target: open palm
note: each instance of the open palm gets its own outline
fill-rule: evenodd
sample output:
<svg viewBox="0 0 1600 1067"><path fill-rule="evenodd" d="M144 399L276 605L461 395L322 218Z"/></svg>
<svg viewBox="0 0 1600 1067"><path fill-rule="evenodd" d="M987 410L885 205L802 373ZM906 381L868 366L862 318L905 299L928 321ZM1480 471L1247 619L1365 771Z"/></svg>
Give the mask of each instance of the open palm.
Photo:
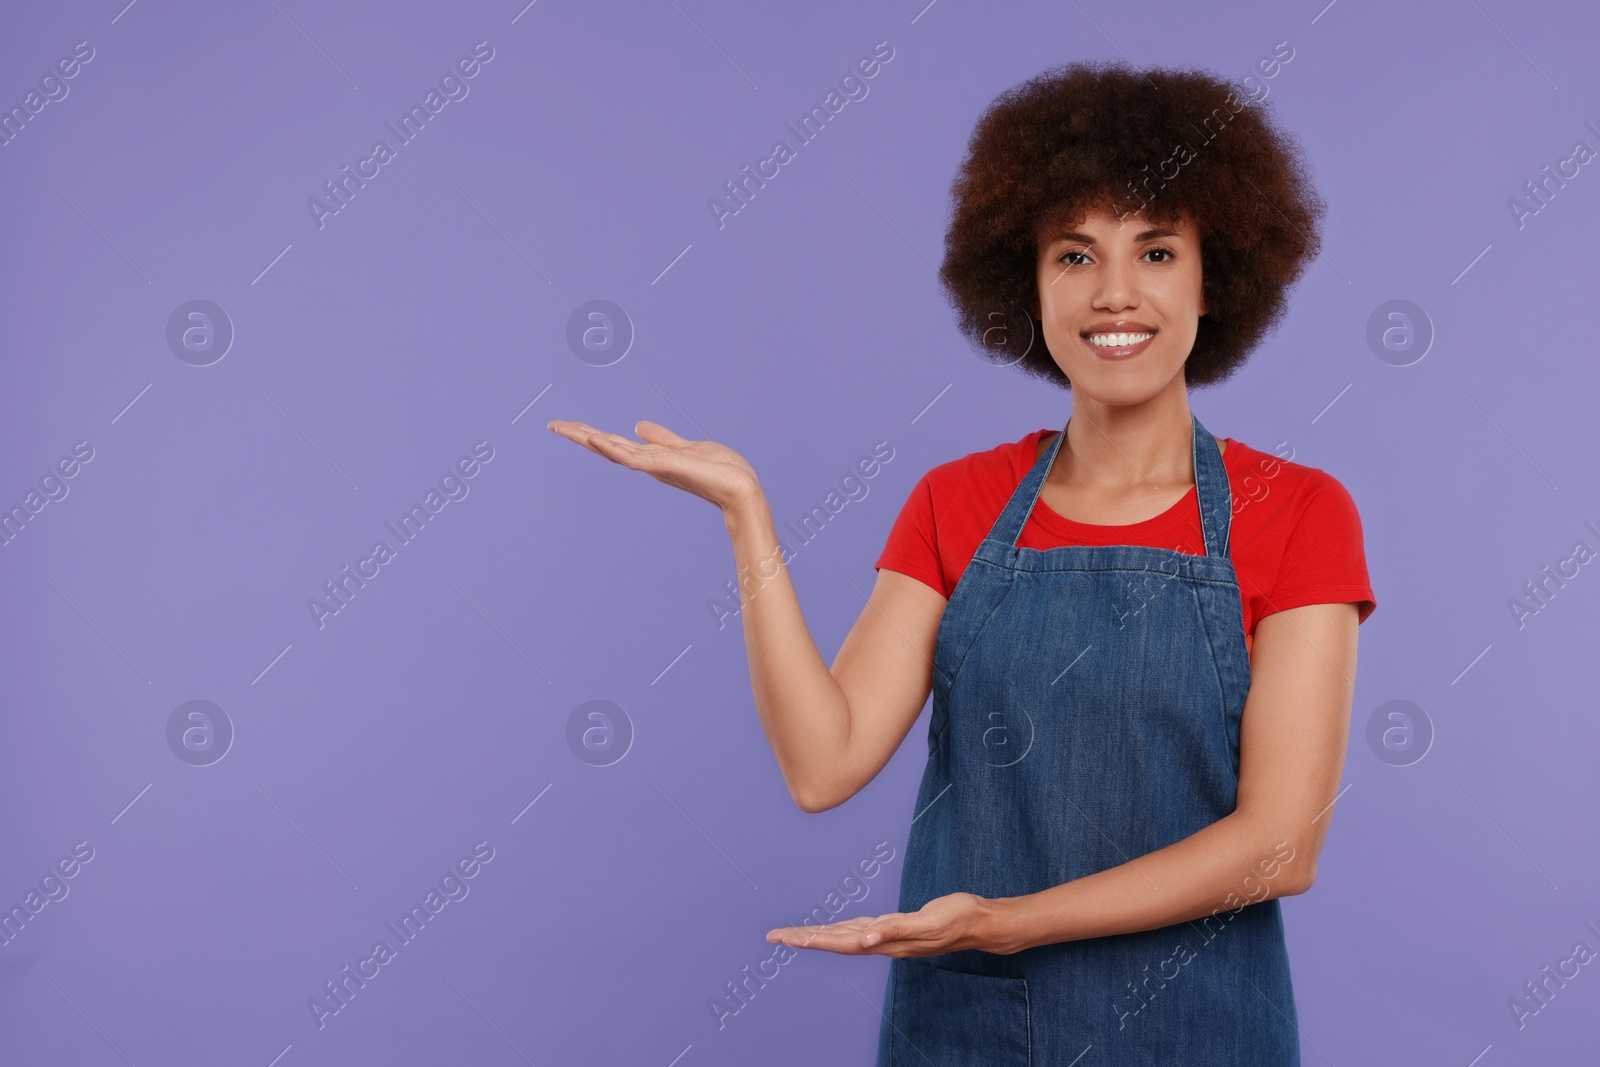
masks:
<svg viewBox="0 0 1600 1067"><path fill-rule="evenodd" d="M634 431L643 441L637 441L575 421L551 420L548 428L606 458L709 501L725 511L760 492L759 480L750 464L732 449L712 441L685 439L661 424L645 420L636 423Z"/></svg>
<svg viewBox="0 0 1600 1067"><path fill-rule="evenodd" d="M991 901L970 893L955 893L932 899L916 912L857 917L820 926L779 927L768 932L766 941L848 955L880 954L898 958L935 955L972 948L994 949L984 931L991 912Z"/></svg>

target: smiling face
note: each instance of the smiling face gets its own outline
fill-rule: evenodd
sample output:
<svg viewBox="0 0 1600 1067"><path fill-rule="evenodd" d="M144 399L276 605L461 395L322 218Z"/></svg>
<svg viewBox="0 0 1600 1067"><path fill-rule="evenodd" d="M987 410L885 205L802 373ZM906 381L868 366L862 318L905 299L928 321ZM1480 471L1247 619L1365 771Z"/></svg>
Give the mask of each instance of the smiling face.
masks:
<svg viewBox="0 0 1600 1067"><path fill-rule="evenodd" d="M1203 297L1199 232L1191 218L1168 224L1153 224L1137 213L1119 217L1100 209L1056 231L1038 234L1036 274L1039 298L1036 310L1050 355L1069 380L1078 403L1086 399L1114 407L1144 403L1168 389L1184 389L1183 368L1195 340L1199 317L1208 311Z"/></svg>

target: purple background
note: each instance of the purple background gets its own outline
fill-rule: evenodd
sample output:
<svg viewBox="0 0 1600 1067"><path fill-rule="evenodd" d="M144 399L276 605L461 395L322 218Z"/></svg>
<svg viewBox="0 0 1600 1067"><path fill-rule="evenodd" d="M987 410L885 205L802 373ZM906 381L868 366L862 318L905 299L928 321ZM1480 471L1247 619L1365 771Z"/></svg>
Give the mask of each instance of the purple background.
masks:
<svg viewBox="0 0 1600 1067"><path fill-rule="evenodd" d="M1506 602L1600 523L1593 433L1596 174L1586 165L1520 228L1507 203L1580 140L1600 149L1596 17L1574 4L1107 4L804 4L777 13L729 3L210 4L112 0L9 11L0 40L0 104L11 108L81 39L95 55L1 152L0 505L14 507L78 440L95 455L0 553L4 610L0 904L9 909L80 839L95 855L0 953L0 1059L9 1064L870 1064L887 960L801 953L719 1029L708 1001L770 952L763 933L814 908L879 840L897 852L850 914L892 911L927 731L924 717L881 776L844 807L809 817L791 804L756 717L737 619L719 631L711 604L734 574L726 533L713 507L550 434L557 416L627 433L641 417L739 449L759 471L779 520L800 518L881 440L895 456L791 563L809 626L829 662L861 609L889 526L916 480L933 465L1066 421L1068 395L977 358L957 336L936 284L950 181L975 119L997 93L1051 65L1088 57L1206 68L1238 81L1284 40L1295 56L1262 85L1304 145L1329 211L1323 254L1294 291L1289 319L1231 383L1193 396L1210 429L1334 473L1359 504L1379 611L1364 627L1345 783L1312 892L1284 900L1306 1064L1543 1064L1592 1055L1600 966L1586 966L1519 1031L1506 1002L1600 926L1593 670L1600 569L1585 566L1520 629ZM495 850L469 886L319 1031L307 1004L479 840ZM321 229L306 203L481 40L495 57ZM320 630L306 603L484 439L495 458ZM167 745L168 717L193 698L221 705L237 733L223 760L193 767ZM219 362L194 367L167 346L168 317L197 297L222 306L237 335ZM567 345L568 318L590 299L614 301L637 332L625 359L596 367ZM568 745L568 718L588 699L615 701L635 731L625 759L592 767ZM1437 335L1421 361L1396 367L1368 347L1368 318L1395 298L1420 305ZM1419 704L1436 735L1422 760L1393 767L1365 739L1375 708L1397 698ZM884 39L895 55L811 144L785 130ZM720 230L706 202L782 137L797 156Z"/></svg>

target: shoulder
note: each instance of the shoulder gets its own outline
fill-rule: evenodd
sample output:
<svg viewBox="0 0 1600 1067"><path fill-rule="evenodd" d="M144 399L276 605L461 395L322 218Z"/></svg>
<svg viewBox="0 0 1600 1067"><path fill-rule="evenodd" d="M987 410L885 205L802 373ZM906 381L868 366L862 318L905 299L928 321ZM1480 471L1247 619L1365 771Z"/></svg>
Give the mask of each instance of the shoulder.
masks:
<svg viewBox="0 0 1600 1067"><path fill-rule="evenodd" d="M1282 442L1267 453L1231 439L1223 456L1229 475L1236 540L1289 563L1291 557L1363 554L1362 524L1357 508L1347 488L1329 472L1294 460L1294 449Z"/></svg>
<svg viewBox="0 0 1600 1067"><path fill-rule="evenodd" d="M1295 449L1285 442L1277 442L1270 451L1264 451L1230 438L1224 454L1224 460L1234 492L1249 497L1253 494L1266 495L1260 490L1264 489L1307 505L1323 497L1330 503L1353 503L1346 488L1336 477L1324 470L1294 461Z"/></svg>
<svg viewBox="0 0 1600 1067"><path fill-rule="evenodd" d="M946 496L960 495L969 490L997 486L1004 487L1008 495L1023 478L1036 460L1040 439L1054 432L1046 428L1031 431L1017 439L1004 442L987 449L972 452L934 467L923 476L933 494Z"/></svg>
<svg viewBox="0 0 1600 1067"><path fill-rule="evenodd" d="M1046 430L1035 431L1013 440L955 458L931 468L918 480L896 521L878 565L917 577L947 598L982 539L1033 462L1037 441Z"/></svg>
<svg viewBox="0 0 1600 1067"><path fill-rule="evenodd" d="M1257 618L1292 607L1316 603L1355 602L1358 606L1362 622L1376 608L1367 567L1361 519L1350 493L1338 479L1324 470L1294 461L1292 447L1280 444L1267 453L1231 440L1224 454L1232 492L1233 532L1229 541L1242 576L1250 577L1253 593L1260 598Z"/></svg>

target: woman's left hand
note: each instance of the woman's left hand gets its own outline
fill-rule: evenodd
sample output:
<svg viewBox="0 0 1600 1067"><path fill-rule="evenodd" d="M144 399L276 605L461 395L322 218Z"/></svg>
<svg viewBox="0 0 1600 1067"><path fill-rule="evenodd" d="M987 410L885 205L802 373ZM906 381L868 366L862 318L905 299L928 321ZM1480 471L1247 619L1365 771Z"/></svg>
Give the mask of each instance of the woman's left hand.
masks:
<svg viewBox="0 0 1600 1067"><path fill-rule="evenodd" d="M766 935L769 942L855 955L880 954L898 958L924 956L968 949L993 950L987 939L994 912L994 901L968 893L957 893L932 899L916 913L892 913L875 917L863 916L825 925L775 928Z"/></svg>

